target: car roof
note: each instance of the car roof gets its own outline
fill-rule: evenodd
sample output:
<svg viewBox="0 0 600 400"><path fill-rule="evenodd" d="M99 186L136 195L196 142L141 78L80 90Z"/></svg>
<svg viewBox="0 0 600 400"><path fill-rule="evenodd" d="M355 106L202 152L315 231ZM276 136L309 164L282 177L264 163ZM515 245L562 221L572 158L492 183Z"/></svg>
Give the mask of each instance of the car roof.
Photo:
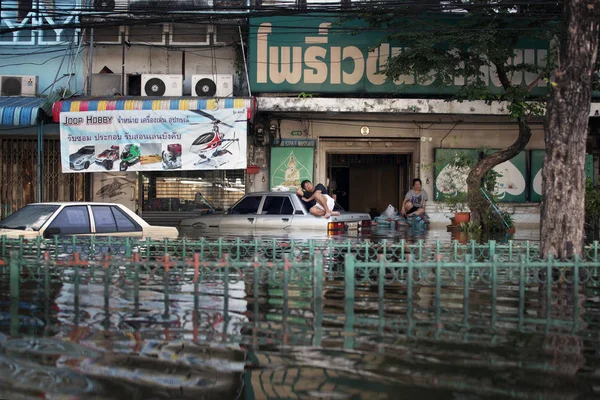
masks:
<svg viewBox="0 0 600 400"><path fill-rule="evenodd" d="M113 206L123 206L119 203L113 203L93 202L44 202L40 203L30 203L27 205L59 205L57 206L66 205L92 205Z"/></svg>
<svg viewBox="0 0 600 400"><path fill-rule="evenodd" d="M296 194L296 192L294 191L263 191L259 192L254 192L248 193L245 195L279 195Z"/></svg>

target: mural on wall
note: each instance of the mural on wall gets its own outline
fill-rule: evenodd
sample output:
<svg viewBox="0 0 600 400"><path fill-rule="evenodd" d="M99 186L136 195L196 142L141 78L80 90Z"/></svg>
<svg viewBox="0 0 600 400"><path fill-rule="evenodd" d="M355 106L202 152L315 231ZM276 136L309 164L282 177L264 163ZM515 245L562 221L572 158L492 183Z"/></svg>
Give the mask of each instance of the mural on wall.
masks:
<svg viewBox="0 0 600 400"><path fill-rule="evenodd" d="M69 112L60 113L61 152L62 168L63 172L149 171L178 170L242 169L247 167L246 149L247 143L247 109L218 109L216 110L145 110L123 111Z"/></svg>
<svg viewBox="0 0 600 400"><path fill-rule="evenodd" d="M457 167L452 164L452 160L458 157L465 157L474 160L478 157L478 151L474 149L435 149L435 154L436 166L435 173L434 200L443 200L445 195L452 195L458 192L467 192L467 188L466 179L469 172L469 167ZM512 159L496 166L494 169L498 174L496 189L494 194L497 195L502 202L525 202L527 199L527 182L525 178L527 169L526 162L526 152L523 151Z"/></svg>
<svg viewBox="0 0 600 400"><path fill-rule="evenodd" d="M313 177L314 153L314 149L310 148L288 147L273 147L271 150L271 164L270 169L271 173L270 180L270 189L274 191L284 191L297 190L303 180L307 179L312 181Z"/></svg>
<svg viewBox="0 0 600 400"><path fill-rule="evenodd" d="M94 201L109 203L117 203L122 204L135 211L136 206L135 191L137 181L135 172L120 173L117 172L113 173L94 174L93 183L93 187Z"/></svg>
<svg viewBox="0 0 600 400"><path fill-rule="evenodd" d="M542 199L542 170L545 154L545 150L531 150L531 163L530 178L531 182L530 191L530 201L535 202L540 202ZM586 177L588 179L594 179L593 168L593 155L587 153L585 165Z"/></svg>

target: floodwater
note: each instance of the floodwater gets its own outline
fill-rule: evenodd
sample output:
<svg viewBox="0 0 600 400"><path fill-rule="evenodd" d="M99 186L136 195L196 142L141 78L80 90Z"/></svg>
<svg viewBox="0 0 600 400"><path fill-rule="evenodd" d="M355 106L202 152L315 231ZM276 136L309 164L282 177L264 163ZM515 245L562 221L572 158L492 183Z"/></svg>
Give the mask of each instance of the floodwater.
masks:
<svg viewBox="0 0 600 400"><path fill-rule="evenodd" d="M501 284L492 300L489 285L474 286L466 299L462 287L443 284L437 297L435 284L416 283L409 301L407 287L393 282L381 290L357 283L357 296L349 300L343 282L328 279L319 298L302 279L291 280L285 287L273 277L253 286L244 279L205 279L197 286L186 281L147 279L134 288L134 281L82 275L78 282L66 271L43 284L29 276L22 276L19 301L10 299L7 279L0 282L0 399L340 399L470 399L495 398L540 399L589 399L600 397L600 289L582 285L574 300L569 286L555 288L550 298L542 284L532 284L520 295L518 286ZM518 322L510 317L522 313ZM551 298L551 313L546 301Z"/></svg>

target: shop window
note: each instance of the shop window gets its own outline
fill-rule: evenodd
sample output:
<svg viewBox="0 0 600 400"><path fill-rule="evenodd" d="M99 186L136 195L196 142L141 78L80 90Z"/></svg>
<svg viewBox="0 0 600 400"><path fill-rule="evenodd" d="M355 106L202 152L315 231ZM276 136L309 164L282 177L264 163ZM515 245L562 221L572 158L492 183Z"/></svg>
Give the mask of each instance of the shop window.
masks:
<svg viewBox="0 0 600 400"><path fill-rule="evenodd" d="M143 185L143 201L142 208L143 212L165 211L192 212L199 215L219 211L224 211L233 205L245 195L245 170L213 170L209 171L184 171L146 172L142 173Z"/></svg>

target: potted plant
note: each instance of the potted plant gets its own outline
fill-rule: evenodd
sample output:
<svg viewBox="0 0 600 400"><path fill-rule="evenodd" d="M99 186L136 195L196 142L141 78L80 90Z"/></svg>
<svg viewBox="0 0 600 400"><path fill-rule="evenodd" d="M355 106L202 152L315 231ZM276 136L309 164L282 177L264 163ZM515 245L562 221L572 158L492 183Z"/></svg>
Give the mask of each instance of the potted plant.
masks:
<svg viewBox="0 0 600 400"><path fill-rule="evenodd" d="M445 195L443 202L451 213L453 214L453 217L450 217L453 225L459 226L463 223L468 223L470 220L470 212L468 211L467 200L467 194L463 192L457 192L450 195Z"/></svg>

